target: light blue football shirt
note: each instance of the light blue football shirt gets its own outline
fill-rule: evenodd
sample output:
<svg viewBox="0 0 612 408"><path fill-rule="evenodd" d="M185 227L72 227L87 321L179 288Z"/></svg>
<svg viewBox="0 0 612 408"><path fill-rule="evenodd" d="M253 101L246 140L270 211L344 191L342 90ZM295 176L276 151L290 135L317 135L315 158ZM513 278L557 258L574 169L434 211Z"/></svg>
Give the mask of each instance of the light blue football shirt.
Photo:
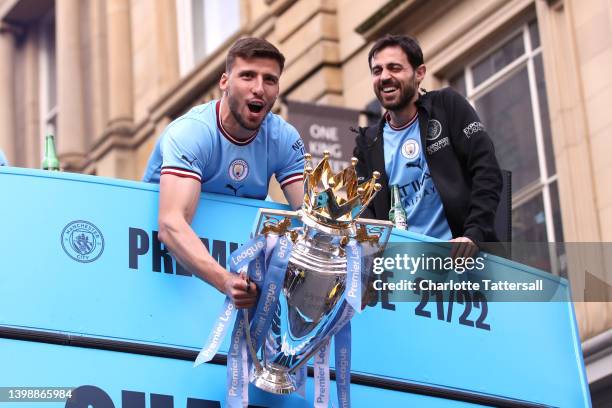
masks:
<svg viewBox="0 0 612 408"><path fill-rule="evenodd" d="M202 183L202 191L253 198L262 199L266 197L270 178L274 173L281 187L302 180L304 161L304 145L296 129L274 113L267 114L258 130L248 140L237 140L224 129L219 118L220 101L212 101L205 104L194 107L189 112L173 121L164 131L156 144L149 160L143 181L158 183L162 174L169 174L196 179Z"/></svg>
<svg viewBox="0 0 612 408"><path fill-rule="evenodd" d="M408 230L425 235L445 240L451 239L452 235L444 211L440 197L436 189L430 174L427 162L424 155L420 139L418 114L411 121L400 128L393 128L387 120L383 132L385 168L389 181L389 185L398 185L402 204L407 214Z"/></svg>

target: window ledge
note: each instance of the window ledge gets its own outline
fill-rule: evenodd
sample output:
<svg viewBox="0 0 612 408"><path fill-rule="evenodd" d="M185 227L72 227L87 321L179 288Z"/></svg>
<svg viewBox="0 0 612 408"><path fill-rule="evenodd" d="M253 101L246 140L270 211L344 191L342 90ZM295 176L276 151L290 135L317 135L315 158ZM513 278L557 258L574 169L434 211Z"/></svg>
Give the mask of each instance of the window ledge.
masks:
<svg viewBox="0 0 612 408"><path fill-rule="evenodd" d="M44 16L52 7L53 9L54 0L6 0L0 10L0 20L15 23L26 23L38 20Z"/></svg>
<svg viewBox="0 0 612 408"><path fill-rule="evenodd" d="M356 32L361 35L367 40L372 40L382 35L391 26L397 21L401 19L425 3L423 0L389 0L388 2L355 28Z"/></svg>

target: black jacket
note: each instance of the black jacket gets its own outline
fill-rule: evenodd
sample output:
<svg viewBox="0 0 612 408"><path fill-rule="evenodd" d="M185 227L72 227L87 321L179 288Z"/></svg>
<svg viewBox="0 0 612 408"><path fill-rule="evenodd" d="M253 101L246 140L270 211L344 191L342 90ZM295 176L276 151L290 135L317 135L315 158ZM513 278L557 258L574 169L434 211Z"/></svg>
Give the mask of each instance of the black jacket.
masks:
<svg viewBox="0 0 612 408"><path fill-rule="evenodd" d="M495 212L497 208L502 187L502 176L491 141L472 106L459 94L450 88L446 88L421 94L417 103L421 142L434 184L440 196L449 226L454 237L466 236L476 243L498 241L494 229ZM387 176L385 171L383 133L385 120L383 116L377 128L359 128L354 154L359 160L357 167L358 176L368 180L374 170L380 171L382 188L363 215L379 219L387 219L390 208L390 193Z"/></svg>

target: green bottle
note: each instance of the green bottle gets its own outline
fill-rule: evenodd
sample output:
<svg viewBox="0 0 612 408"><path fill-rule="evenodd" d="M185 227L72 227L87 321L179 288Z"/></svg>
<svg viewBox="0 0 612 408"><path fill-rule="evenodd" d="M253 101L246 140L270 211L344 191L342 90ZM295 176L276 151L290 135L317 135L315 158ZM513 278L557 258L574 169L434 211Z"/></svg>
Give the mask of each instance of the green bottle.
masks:
<svg viewBox="0 0 612 408"><path fill-rule="evenodd" d="M396 184L391 187L391 208L389 212L389 220L393 223L394 227L399 229L406 230L408 229L407 219L407 215L401 203L399 188Z"/></svg>
<svg viewBox="0 0 612 408"><path fill-rule="evenodd" d="M60 171L60 165L59 160L56 153L55 144L53 135L47 135L45 145L45 152L44 157L42 163L42 169L52 171Z"/></svg>

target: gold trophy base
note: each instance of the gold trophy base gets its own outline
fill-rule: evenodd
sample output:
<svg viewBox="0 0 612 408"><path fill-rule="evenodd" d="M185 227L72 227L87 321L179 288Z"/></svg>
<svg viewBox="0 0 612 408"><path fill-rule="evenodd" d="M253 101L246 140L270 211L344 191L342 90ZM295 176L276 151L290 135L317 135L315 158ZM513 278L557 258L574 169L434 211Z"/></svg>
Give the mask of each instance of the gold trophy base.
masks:
<svg viewBox="0 0 612 408"><path fill-rule="evenodd" d="M289 394L296 390L295 380L292 375L287 372L287 368L273 365L271 366L262 366L260 370L254 369L252 383L258 388L271 393L283 395Z"/></svg>

